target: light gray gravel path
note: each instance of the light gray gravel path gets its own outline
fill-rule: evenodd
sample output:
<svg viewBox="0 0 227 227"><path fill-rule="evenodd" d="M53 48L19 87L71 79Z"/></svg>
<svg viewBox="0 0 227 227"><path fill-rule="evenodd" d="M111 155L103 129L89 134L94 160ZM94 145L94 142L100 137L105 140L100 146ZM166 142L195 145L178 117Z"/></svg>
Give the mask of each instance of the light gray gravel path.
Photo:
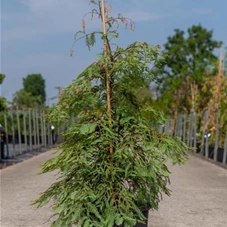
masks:
<svg viewBox="0 0 227 227"><path fill-rule="evenodd" d="M38 172L40 172L40 165L50 158L53 154L51 152L47 152L24 161L18 164L5 168L0 171L1 185L0 184L1 189L0 193L1 205L0 209L1 218L0 227L48 227L50 224L50 222L45 223L49 218L52 214L50 210L49 206L45 207L41 209L37 209L33 206L30 206L31 201L38 198L39 193L43 192L55 179L55 173L45 174L41 175L37 175Z"/></svg>
<svg viewBox="0 0 227 227"><path fill-rule="evenodd" d="M219 167L211 163L194 156L190 156L188 161L185 166L178 166L170 167L172 172L171 179L171 183L172 197L167 197L165 196L163 201L161 201L159 211L150 213L150 223L149 227L227 227L227 169Z"/></svg>
<svg viewBox="0 0 227 227"><path fill-rule="evenodd" d="M227 170L193 156L192 155L186 165L181 167L178 166L170 167L172 172L171 181L172 197L164 197L164 199L160 204L160 211L150 212L149 227L227 227ZM1 183L1 190L0 194L1 204L1 218L0 227L48 227L50 222L45 223L51 215L50 207L41 208L37 210L33 207L29 205L31 200L37 198L39 193L45 190L56 178L56 173L41 175L36 175L40 170L38 166L51 157L51 153L47 152L23 162L6 168L0 171Z"/></svg>

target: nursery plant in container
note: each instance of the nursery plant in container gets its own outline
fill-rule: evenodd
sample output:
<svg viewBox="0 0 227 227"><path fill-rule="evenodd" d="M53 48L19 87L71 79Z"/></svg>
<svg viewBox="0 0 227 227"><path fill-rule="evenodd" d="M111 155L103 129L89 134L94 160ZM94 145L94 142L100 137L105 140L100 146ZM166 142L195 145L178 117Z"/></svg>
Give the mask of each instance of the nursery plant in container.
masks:
<svg viewBox="0 0 227 227"><path fill-rule="evenodd" d="M158 67L162 60L158 46L151 46L146 43L136 42L124 48L115 45L111 47L111 40L117 37L118 33L112 29L116 23L121 22L133 30L133 23L119 14L116 18L111 17L108 10L111 7L105 7L105 1L92 1L98 8L91 11L91 16L98 15L101 19L104 31L98 32L86 33L83 19L83 30L75 36L77 40L84 36L89 47L94 44L96 35L100 34L104 44L104 52L98 55L97 61L86 68L62 93L59 102L49 115L49 119L56 124L64 123L67 128L64 133L64 142L59 148L61 153L43 165L43 173L55 170L60 170L60 178L33 203L41 207L53 199L53 210L57 215L51 226L65 227L70 226L87 227L140 226L140 222L146 226L147 218L143 214L150 209L157 209L162 193L169 195L170 191L167 187L170 173L165 163L170 160L175 164L182 164L186 158L185 145L178 140L164 133L158 133L155 126L165 121L161 112L154 109L138 95L143 88L148 88L150 83L154 78L151 67Z"/></svg>

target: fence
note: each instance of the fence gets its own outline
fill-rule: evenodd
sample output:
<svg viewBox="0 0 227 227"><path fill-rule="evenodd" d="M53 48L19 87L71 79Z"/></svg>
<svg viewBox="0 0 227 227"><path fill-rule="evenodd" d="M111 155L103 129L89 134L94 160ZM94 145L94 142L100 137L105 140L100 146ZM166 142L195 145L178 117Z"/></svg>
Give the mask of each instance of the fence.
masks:
<svg viewBox="0 0 227 227"><path fill-rule="evenodd" d="M0 114L0 159L11 159L26 153L39 152L54 146L62 142L62 133L64 129L64 126L59 126L53 125L49 122L47 122L45 116L46 114L44 110L26 110L12 109L1 113ZM209 111L207 110L202 117L202 118L195 113L188 114L181 114L174 120L166 121L165 125L159 125L159 132L165 132L174 136L180 137L187 145L193 148L196 153L198 153L208 159L211 159L224 165L227 165L227 127L220 127L220 114L217 114L215 127L209 129Z"/></svg>
<svg viewBox="0 0 227 227"><path fill-rule="evenodd" d="M33 110L35 109L27 110L12 109L4 112L0 112L0 131L1 135L0 142L0 159L11 159L23 154L28 153L35 152L39 152L43 150L54 146L62 141L61 133L63 129L60 127L55 126L46 121L45 116L46 114L44 110Z"/></svg>
<svg viewBox="0 0 227 227"><path fill-rule="evenodd" d="M207 159L210 159L216 162L222 163L223 165L227 166L227 126L222 126L221 128L220 121L220 113L217 114L216 121L215 125L211 127L209 124L209 110L206 110L201 118L195 113L188 114L190 115L185 114L181 114L174 120L170 120L165 123L165 125L159 125L159 132L165 132L174 136L179 137L183 141L189 146L193 148L194 152L195 152L203 156Z"/></svg>

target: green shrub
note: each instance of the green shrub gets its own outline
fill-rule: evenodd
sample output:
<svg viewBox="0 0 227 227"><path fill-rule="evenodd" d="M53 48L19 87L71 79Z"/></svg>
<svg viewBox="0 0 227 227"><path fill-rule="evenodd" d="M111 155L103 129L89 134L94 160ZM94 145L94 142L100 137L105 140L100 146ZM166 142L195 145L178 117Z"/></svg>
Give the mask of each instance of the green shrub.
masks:
<svg viewBox="0 0 227 227"><path fill-rule="evenodd" d="M148 85L153 79L152 66L158 67L162 59L157 46L151 46L146 43L136 42L125 48L118 47L113 51L105 52L99 55L99 59L83 71L63 92L59 102L49 115L50 120L59 124L63 123L68 126L64 134L64 142L59 148L61 152L58 156L46 162L43 166L44 173L60 169L60 179L45 191L35 203L42 207L53 198L54 202L53 209L58 215L52 226L66 227L73 225L87 227L111 227L115 225L132 226L145 220L140 208L157 209L162 193L171 194L167 186L170 173L166 165L169 159L175 164L182 164L186 157L184 144L168 135L157 131L154 126L164 122L164 115L144 102L137 95L138 90ZM110 89L109 98L110 103L108 103L108 85ZM107 33L104 43L109 41Z"/></svg>

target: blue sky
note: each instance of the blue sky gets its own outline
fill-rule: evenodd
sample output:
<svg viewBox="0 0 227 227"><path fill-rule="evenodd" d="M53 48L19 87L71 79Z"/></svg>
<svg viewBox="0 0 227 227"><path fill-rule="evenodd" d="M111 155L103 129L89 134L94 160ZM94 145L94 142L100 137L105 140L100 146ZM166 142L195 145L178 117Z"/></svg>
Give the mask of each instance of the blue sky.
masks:
<svg viewBox="0 0 227 227"><path fill-rule="evenodd" d="M2 95L11 100L14 93L22 88L22 78L28 74L37 73L41 73L46 81L47 99L56 95L57 91L54 87L61 86L66 86L90 63L95 59L95 54L101 51L99 45L89 52L85 46L83 40L76 43L73 57L69 56L70 49L73 43L73 38L76 31L80 30L81 26L81 19L85 13L92 9L92 5L89 4L89 0L1 0L1 67L0 71L7 76L2 86ZM214 38L227 43L227 15L226 11L227 7L227 0L122 0L109 0L113 8L113 14L121 13L125 16L130 17L136 23L136 28L134 32L122 30L120 37L119 43L124 46L128 45L136 40L141 41L145 41L153 45L157 44L161 45L165 43L168 36L173 34L173 30L177 28L185 30L194 24L200 24L206 28L214 30ZM100 29L98 21L94 21L89 24L86 29ZM88 24L90 23L90 19L87 19Z"/></svg>

